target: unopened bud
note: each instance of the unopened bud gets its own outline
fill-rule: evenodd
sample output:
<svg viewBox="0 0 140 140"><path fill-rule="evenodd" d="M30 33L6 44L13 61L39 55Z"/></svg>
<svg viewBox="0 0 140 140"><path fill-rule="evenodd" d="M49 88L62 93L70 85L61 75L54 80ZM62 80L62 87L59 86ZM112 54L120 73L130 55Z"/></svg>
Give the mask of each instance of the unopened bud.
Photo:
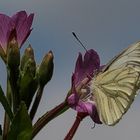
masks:
<svg viewBox="0 0 140 140"><path fill-rule="evenodd" d="M36 72L36 64L35 60L30 58L25 64L23 71L20 71L24 74L29 73L34 77Z"/></svg>
<svg viewBox="0 0 140 140"><path fill-rule="evenodd" d="M24 67L23 71L21 71L19 83L19 89L20 99L26 103L27 108L29 108L31 102L34 94L37 88L37 81L35 77L36 69L36 65L35 61L34 61L31 59L29 59L28 62L27 61Z"/></svg>
<svg viewBox="0 0 140 140"><path fill-rule="evenodd" d="M22 71L27 61L30 59L34 60L34 52L30 44L25 50L21 60L21 66L20 67Z"/></svg>
<svg viewBox="0 0 140 140"><path fill-rule="evenodd" d="M43 87L45 84L47 84L47 82L51 80L53 72L54 65L53 60L54 56L53 58L53 54L51 51L45 55L43 59L39 68L38 74L39 82Z"/></svg>
<svg viewBox="0 0 140 140"><path fill-rule="evenodd" d="M11 39L11 43L10 41L8 45L7 56L7 63L11 70L12 69L17 69L20 63L20 53L17 41L15 39L14 41L14 37L12 41Z"/></svg>

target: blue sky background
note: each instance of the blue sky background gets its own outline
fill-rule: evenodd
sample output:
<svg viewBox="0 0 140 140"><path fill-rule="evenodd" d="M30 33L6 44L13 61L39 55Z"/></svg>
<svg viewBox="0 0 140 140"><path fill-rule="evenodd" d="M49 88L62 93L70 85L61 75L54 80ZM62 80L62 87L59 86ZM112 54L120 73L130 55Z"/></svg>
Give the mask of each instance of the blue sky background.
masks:
<svg viewBox="0 0 140 140"><path fill-rule="evenodd" d="M47 111L63 101L70 87L71 75L74 69L75 62L79 52L84 52L71 34L72 30L76 32L82 41L87 47L87 49L93 48L99 53L102 65L103 64L107 63L110 59L132 43L140 40L140 0L85 0L23 0L0 0L0 12L5 14L12 15L18 11L25 10L29 13L35 13L35 16L33 26L33 30L27 42L21 50L23 51L28 44L30 43L34 49L37 63L40 63L43 55L50 50L53 51L55 58L55 68L52 80L45 89L41 104L40 104L36 119ZM129 110L124 116L122 120L115 127L110 127L103 125L98 125L92 130L93 123L90 118L86 118L81 124L73 140L110 140L138 140L140 137L140 95L136 99ZM48 124L34 140L62 140L70 128L75 118L76 114L74 110L71 109ZM0 83L5 89L5 79L6 79L4 66L2 62L0 62ZM2 117L3 110L0 106L1 117ZM2 122L2 118L0 117L0 122Z"/></svg>

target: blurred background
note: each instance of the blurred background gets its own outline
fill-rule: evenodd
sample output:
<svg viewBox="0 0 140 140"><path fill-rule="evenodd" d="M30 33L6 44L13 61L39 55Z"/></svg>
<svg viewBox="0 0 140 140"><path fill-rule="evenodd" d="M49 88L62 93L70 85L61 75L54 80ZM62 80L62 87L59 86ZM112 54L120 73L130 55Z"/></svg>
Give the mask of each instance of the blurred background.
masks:
<svg viewBox="0 0 140 140"><path fill-rule="evenodd" d="M34 49L37 63L41 62L42 58L49 50L53 51L55 58L55 68L53 78L46 87L35 120L46 112L54 107L63 101L71 85L71 76L75 66L75 62L79 52L84 52L83 48L79 45L71 33L73 30L78 35L87 49L95 49L100 56L101 64L105 64L113 57L129 45L140 40L140 0L85 0L23 0L25 1L18 0L0 0L0 13L4 13L10 16L21 10L25 10L29 13L35 13L33 25L33 30L29 38L22 48L22 53L29 43L30 43ZM118 124L113 127L109 127L104 125L97 125L93 130L92 128L94 124L89 117L83 120L73 140L119 140L138 140L140 137L140 96L137 97L129 110ZM75 119L76 113L74 110L70 109L68 111L51 122L36 136L35 140L63 140L69 130ZM0 61L0 83L4 88L5 90L6 78L5 68L2 61ZM0 123L3 123L3 109L0 105Z"/></svg>

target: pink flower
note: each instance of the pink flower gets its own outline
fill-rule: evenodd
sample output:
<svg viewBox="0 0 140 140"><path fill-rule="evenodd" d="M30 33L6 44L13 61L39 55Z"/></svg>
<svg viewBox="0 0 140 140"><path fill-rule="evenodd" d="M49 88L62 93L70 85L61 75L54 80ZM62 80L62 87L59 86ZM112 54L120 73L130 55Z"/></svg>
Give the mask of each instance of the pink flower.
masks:
<svg viewBox="0 0 140 140"><path fill-rule="evenodd" d="M31 31L31 27L34 15L35 14L30 14L29 17L25 11L21 11L19 12L18 12L14 15L11 17L8 16L3 14L0 14L0 45L3 49L6 54L7 46L7 45L9 41L10 36L14 37L14 39L15 37L19 47L20 48L26 40L29 35Z"/></svg>
<svg viewBox="0 0 140 140"><path fill-rule="evenodd" d="M73 75L72 76L72 83L71 94L67 99L69 106L74 109L78 112L84 113L90 116L94 122L100 124L102 123L99 118L97 111L95 102L94 101L94 97L92 93L91 95L90 88L90 81L94 74L95 73L100 70L100 60L98 55L95 51L91 49L86 52L84 56L84 60L82 59L82 55L80 52L78 58L76 62L75 71Z"/></svg>

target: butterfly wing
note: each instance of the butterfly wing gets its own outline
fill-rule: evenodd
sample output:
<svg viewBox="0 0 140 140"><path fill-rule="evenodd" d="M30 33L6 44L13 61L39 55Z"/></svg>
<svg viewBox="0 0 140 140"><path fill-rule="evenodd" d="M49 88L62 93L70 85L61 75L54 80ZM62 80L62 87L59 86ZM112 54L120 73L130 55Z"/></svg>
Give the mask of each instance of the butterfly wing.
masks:
<svg viewBox="0 0 140 140"><path fill-rule="evenodd" d="M118 55L113 58L103 69L102 71L105 71L109 69L115 69L119 67L126 66L124 67L128 66L135 67L135 70L139 72L140 72L140 42L136 42L138 43L135 43L130 46Z"/></svg>
<svg viewBox="0 0 140 140"><path fill-rule="evenodd" d="M95 98L95 100L100 119L104 123L108 125L114 125L120 120L123 115L128 109L132 103L135 97L140 85L140 42L137 43L132 45L117 56L108 63L101 72L100 72L93 78L91 86L92 93Z"/></svg>

